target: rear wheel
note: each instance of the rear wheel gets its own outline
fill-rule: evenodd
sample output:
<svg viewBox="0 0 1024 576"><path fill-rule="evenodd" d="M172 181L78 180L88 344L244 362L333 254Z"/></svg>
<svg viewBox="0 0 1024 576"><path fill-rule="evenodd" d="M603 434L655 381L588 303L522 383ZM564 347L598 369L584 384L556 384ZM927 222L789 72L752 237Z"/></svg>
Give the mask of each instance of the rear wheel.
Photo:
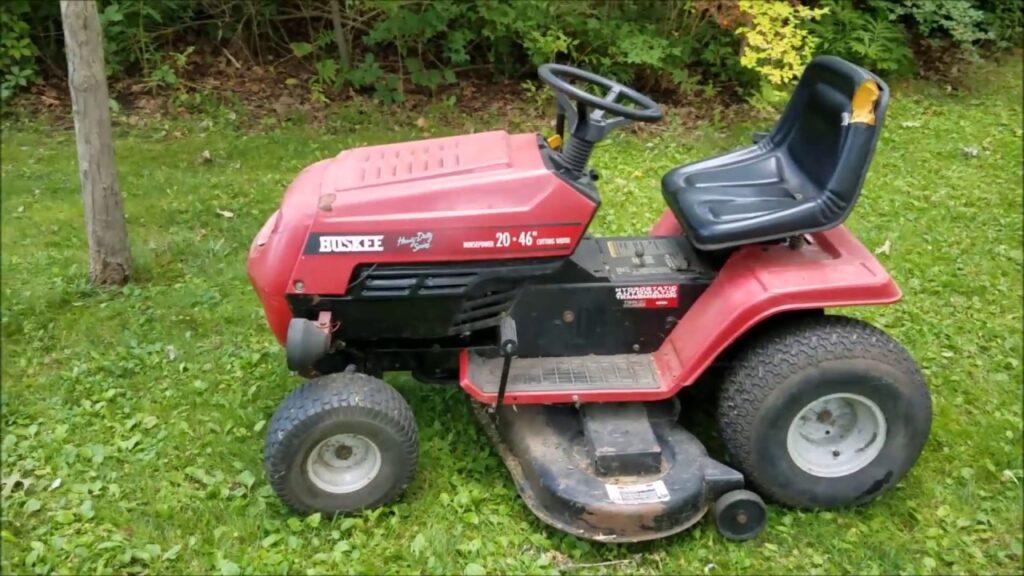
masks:
<svg viewBox="0 0 1024 576"><path fill-rule="evenodd" d="M416 424L412 412L401 395L385 382L367 375L352 372L331 374L313 379L290 394L275 412L268 429L265 451L265 466L272 486L285 503L299 512L348 513L385 504L397 498L409 484L416 469L418 445Z"/></svg>
<svg viewBox="0 0 1024 576"><path fill-rule="evenodd" d="M858 320L837 316L819 316L795 320L758 337L740 352L724 379L719 398L718 417L720 432L731 458L760 493L779 503L798 507L827 508L865 503L879 496L902 479L921 453L929 432L931 420L931 399L922 375L905 349L881 331Z"/></svg>

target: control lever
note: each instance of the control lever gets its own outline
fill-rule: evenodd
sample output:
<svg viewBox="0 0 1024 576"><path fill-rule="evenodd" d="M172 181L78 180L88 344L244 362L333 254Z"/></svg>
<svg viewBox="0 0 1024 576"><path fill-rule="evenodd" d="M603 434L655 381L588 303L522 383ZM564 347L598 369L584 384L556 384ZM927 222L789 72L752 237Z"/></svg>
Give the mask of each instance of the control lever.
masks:
<svg viewBox="0 0 1024 576"><path fill-rule="evenodd" d="M503 404L510 368L512 357L518 352L518 345L515 321L511 317L505 316L500 323L500 352L504 358L496 402L495 409Z"/></svg>
<svg viewBox="0 0 1024 576"><path fill-rule="evenodd" d="M635 268L640 268L644 267L644 260L645 252L642 241L636 241L634 249L634 254L633 261Z"/></svg>

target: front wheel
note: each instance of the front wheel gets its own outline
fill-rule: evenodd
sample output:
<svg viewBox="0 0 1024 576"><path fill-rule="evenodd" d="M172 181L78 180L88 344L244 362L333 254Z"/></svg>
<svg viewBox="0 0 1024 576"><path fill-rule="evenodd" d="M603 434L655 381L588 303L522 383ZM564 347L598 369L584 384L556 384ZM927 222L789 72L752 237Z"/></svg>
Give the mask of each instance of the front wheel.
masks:
<svg viewBox="0 0 1024 576"><path fill-rule="evenodd" d="M398 392L381 380L359 373L336 373L313 379L290 394L275 412L268 429L264 458L271 485L284 502L300 513L319 512L327 514L348 513L385 504L397 498L409 484L416 469L418 448L417 427L411 410Z"/></svg>
<svg viewBox="0 0 1024 576"><path fill-rule="evenodd" d="M931 399L923 376L905 349L881 331L858 320L837 316L818 316L794 321L760 336L741 352L725 377L720 394L718 414L720 432L732 460L762 494L784 505L812 508L830 508L869 502L894 486L905 475L921 453L929 433L931 421Z"/></svg>

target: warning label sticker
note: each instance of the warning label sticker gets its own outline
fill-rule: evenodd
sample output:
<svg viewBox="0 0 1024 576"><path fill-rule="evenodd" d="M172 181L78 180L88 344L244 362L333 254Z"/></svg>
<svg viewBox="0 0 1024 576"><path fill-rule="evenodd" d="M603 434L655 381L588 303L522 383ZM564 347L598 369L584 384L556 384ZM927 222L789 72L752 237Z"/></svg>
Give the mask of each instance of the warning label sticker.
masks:
<svg viewBox="0 0 1024 576"><path fill-rule="evenodd" d="M678 285L645 285L638 286L619 287L615 289L616 299L624 302L624 307L643 308L653 308L674 307L678 306Z"/></svg>
<svg viewBox="0 0 1024 576"><path fill-rule="evenodd" d="M660 502L668 500L670 496L668 490L663 481L656 481L656 482L632 485L625 485L605 484L606 490L611 501L618 504L643 504Z"/></svg>

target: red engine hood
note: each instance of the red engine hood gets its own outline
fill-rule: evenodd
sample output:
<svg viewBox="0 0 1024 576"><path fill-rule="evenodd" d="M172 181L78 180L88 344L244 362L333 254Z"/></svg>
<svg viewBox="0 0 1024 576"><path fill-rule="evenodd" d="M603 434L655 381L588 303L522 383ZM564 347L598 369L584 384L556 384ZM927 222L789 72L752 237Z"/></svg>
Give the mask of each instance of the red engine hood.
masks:
<svg viewBox="0 0 1024 576"><path fill-rule="evenodd" d="M536 151L538 145L535 135L511 136L502 131L367 147L345 151L331 161L324 176L320 194L333 199L329 203L333 208L346 211L363 209L369 204L393 198L407 198L414 193L418 197L431 188L447 193L454 184L470 181L479 182L480 174L487 172L509 174L514 168L520 177L524 171L542 171L544 167ZM513 145L519 148L513 154Z"/></svg>
<svg viewBox="0 0 1024 576"><path fill-rule="evenodd" d="M533 134L509 135L504 130L484 133L367 147L343 152L331 161L326 170L320 187L316 229L377 230L392 223L408 226L435 224L438 218L464 218L455 225L476 225L482 215L516 219L531 213L543 196L537 191L552 188L551 175L541 158L537 136ZM534 215L531 223L544 224L545 218Z"/></svg>
<svg viewBox="0 0 1024 576"><path fill-rule="evenodd" d="M306 168L287 190L280 209L260 231L250 250L248 272L262 300L272 326L282 341L290 313L286 317L286 293L344 295L354 268L362 264L449 262L571 255L598 205L545 167L538 135L491 132L352 149Z"/></svg>

